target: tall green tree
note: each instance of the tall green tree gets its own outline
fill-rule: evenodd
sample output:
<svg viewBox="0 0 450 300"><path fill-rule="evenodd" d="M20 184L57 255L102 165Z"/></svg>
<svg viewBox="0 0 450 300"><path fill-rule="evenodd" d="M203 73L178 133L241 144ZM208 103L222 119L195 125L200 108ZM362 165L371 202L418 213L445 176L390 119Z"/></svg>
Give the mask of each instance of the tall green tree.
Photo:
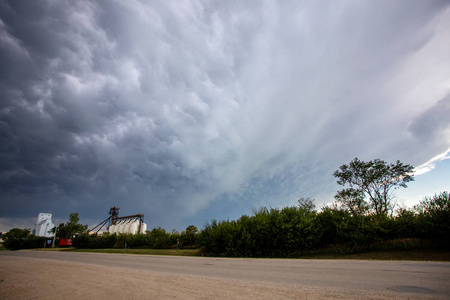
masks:
<svg viewBox="0 0 450 300"><path fill-rule="evenodd" d="M66 223L62 223L58 225L56 236L62 238L71 238L82 233L87 231L89 225L85 225L79 224L79 214L77 213L71 213L69 216L69 221Z"/></svg>
<svg viewBox="0 0 450 300"><path fill-rule="evenodd" d="M181 241L183 244L183 246L190 246L195 244L197 239L198 228L195 226L193 225L191 225L187 227L185 231L182 232L180 237Z"/></svg>
<svg viewBox="0 0 450 300"><path fill-rule="evenodd" d="M401 163L398 159L395 164L389 164L384 161L377 159L365 162L356 158L348 164L342 165L333 175L338 179L337 184L349 187L338 192L335 197L337 200L341 200L348 205L352 205L353 208L358 209L361 207L361 199L368 198L368 203L375 214L380 215L385 215L393 211L394 207L392 191L401 187L406 188L407 183L414 180L413 170L413 166Z"/></svg>

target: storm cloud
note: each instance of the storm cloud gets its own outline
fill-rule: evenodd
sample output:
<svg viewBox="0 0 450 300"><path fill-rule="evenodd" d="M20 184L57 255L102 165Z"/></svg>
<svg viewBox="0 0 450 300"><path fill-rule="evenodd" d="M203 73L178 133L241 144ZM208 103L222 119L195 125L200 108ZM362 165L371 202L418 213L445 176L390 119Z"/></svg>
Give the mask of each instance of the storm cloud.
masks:
<svg viewBox="0 0 450 300"><path fill-rule="evenodd" d="M397 160L419 166L450 148L449 104L450 92L450 9L447 1L322 2L318 1L247 1L218 3L211 1L165 1L160 3L108 1L1 1L0 6L0 216L5 224L15 218L26 218L50 210L61 220L73 211L93 224L105 218L110 206L119 205L123 214L144 213L150 226L181 228L192 223L199 226L212 218L231 218L250 213L252 207L292 205L301 197L312 197L323 203L330 201L337 187L331 173L352 158Z"/></svg>

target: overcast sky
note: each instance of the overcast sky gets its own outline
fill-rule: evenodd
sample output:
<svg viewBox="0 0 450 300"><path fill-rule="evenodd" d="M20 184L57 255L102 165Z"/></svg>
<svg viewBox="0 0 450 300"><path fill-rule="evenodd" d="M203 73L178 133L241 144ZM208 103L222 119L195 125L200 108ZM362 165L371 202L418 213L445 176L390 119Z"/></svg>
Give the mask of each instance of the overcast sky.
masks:
<svg viewBox="0 0 450 300"><path fill-rule="evenodd" d="M200 228L211 219L235 219L261 206L282 207L295 204L300 197L314 197L319 205L331 202L339 187L332 174L341 165L357 157L363 160L379 158L389 162L401 161L419 168L409 194L398 192L402 201L410 204L450 188L450 166L450 6L448 1L190 1L0 1L0 230L5 231L13 227L33 227L39 213L52 211L55 222L65 222L71 212L79 212L83 224L94 225L107 218L110 206L119 205L121 216L143 213L150 229L157 226L181 230L192 224Z"/></svg>

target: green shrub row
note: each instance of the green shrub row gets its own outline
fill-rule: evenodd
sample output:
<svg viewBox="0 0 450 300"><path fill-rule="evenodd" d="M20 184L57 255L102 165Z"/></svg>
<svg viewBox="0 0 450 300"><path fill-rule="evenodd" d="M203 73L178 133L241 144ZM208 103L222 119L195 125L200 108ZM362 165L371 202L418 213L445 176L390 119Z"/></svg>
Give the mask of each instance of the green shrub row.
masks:
<svg viewBox="0 0 450 300"><path fill-rule="evenodd" d="M388 216L384 214L356 216L345 210L328 207L323 208L321 212L300 207L286 207L280 210L263 208L251 216L243 216L237 220L215 221L205 225L199 236L199 242L205 254L213 256L242 257L298 257L302 255L333 249L346 252L357 252L383 248L431 246L446 249L450 249L450 198L448 193L444 192L431 198L427 198L414 208L400 210L396 216Z"/></svg>
<svg viewBox="0 0 450 300"><path fill-rule="evenodd" d="M42 248L48 246L48 242L49 238L32 235L28 229L24 229L14 228L2 236L4 243L5 248L11 250L27 249Z"/></svg>
<svg viewBox="0 0 450 300"><path fill-rule="evenodd" d="M74 238L73 239L73 245L77 248L84 249L119 248L125 248L125 244L129 248L142 248L161 249L192 246L197 244L197 228L193 226L189 226L185 232L184 230L181 234L175 231L171 233L160 227L155 228L145 234L113 234L105 233L101 235L89 235L88 233L84 233Z"/></svg>

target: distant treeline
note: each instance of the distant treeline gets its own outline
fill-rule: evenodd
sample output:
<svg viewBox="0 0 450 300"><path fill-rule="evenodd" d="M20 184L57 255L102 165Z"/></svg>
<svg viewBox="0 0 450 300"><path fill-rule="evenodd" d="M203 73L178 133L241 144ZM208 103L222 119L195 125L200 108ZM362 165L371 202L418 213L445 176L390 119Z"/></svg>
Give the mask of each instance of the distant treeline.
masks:
<svg viewBox="0 0 450 300"><path fill-rule="evenodd" d="M357 214L341 206L323 207L320 212L316 211L313 201L309 199L301 199L298 206L286 207L282 209L262 208L254 212L252 216L244 215L237 220L218 221L214 220L209 223L198 233L195 226L191 226L181 233L175 232L170 233L159 227L147 232L147 234L105 234L100 236L83 234L73 239L74 245L78 248L124 248L126 243L129 248L151 248L200 247L204 255L211 256L242 257L300 257L304 255L323 253L341 254L377 250L427 248L450 249L450 196L447 191L429 198L425 198L421 203L410 209L399 209L395 215L368 213Z"/></svg>
<svg viewBox="0 0 450 300"><path fill-rule="evenodd" d="M91 249L112 248L147 248L154 249L181 248L192 247L198 245L198 228L190 224L186 229L180 233L176 231L168 232L164 229L160 227L155 228L145 234L135 234L113 233L115 234L106 233L99 235L95 234L91 235L86 232L79 235L73 239L73 245L77 248Z"/></svg>

